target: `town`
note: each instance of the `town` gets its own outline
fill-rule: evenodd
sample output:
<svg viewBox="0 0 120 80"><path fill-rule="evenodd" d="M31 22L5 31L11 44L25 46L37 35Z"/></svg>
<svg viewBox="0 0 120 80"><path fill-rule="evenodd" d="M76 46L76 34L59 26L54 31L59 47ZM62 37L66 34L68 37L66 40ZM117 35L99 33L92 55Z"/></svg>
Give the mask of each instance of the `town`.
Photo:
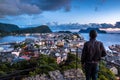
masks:
<svg viewBox="0 0 120 80"><path fill-rule="evenodd" d="M3 62L15 62L19 61L23 59L28 60L32 57L38 57L39 54L43 54L55 57L57 61L58 65L61 61L66 60L67 56L67 53L72 52L74 55L76 52L76 48L79 47L79 50L80 52L84 43L85 42L83 37L77 34L74 34L70 33L72 34L62 33L43 33L45 34L41 33L43 34L35 34L33 35L37 38L34 39L28 38L27 37L25 41L20 42L16 42L8 47L6 48L0 47L0 57L1 55L0 61ZM5 44L0 44L3 45L7 45ZM26 35L28 36L27 33ZM10 44L9 42L8 44Z"/></svg>

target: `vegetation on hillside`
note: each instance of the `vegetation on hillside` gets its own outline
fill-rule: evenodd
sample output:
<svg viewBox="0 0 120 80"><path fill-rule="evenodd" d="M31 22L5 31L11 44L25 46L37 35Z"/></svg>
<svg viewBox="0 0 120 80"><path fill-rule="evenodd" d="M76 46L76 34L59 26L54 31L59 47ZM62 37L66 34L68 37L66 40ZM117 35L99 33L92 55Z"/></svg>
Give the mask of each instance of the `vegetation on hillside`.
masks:
<svg viewBox="0 0 120 80"><path fill-rule="evenodd" d="M76 57L74 54L70 54L69 52L67 61L62 62L64 63L58 64L56 63L56 59L52 57L45 55L42 54L38 57L40 58L32 58L32 59L28 61L24 60L20 62L12 63L12 64L8 62L4 63L0 63L0 78L3 77L19 76L22 75L33 76L39 74L44 74L42 73L48 74L49 71L60 70L62 72L66 70L76 68L76 61L77 60L78 61L77 65L78 63L77 67L80 68L81 68L80 61L80 59L78 58L76 59ZM106 68L104 63L102 62L101 62L100 66L99 79L97 80L115 80L115 76L114 75L110 70ZM7 76L8 75L10 76Z"/></svg>
<svg viewBox="0 0 120 80"><path fill-rule="evenodd" d="M98 75L99 79L97 80L116 80L115 76L108 68L107 69L105 65L106 65L102 60L100 64L100 69Z"/></svg>

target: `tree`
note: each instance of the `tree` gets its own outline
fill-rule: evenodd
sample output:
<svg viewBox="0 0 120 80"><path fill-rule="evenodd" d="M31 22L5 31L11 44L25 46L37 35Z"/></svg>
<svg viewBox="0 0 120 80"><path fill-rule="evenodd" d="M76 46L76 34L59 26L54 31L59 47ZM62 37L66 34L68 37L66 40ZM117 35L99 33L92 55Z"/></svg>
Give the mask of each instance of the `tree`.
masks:
<svg viewBox="0 0 120 80"><path fill-rule="evenodd" d="M77 67L77 68L81 68L81 66L78 62L80 62L80 59L74 54L68 53L67 60L63 63L62 63L58 66L60 66L60 69L62 72L66 70L76 68L76 65ZM77 66L76 64L76 56L77 57Z"/></svg>

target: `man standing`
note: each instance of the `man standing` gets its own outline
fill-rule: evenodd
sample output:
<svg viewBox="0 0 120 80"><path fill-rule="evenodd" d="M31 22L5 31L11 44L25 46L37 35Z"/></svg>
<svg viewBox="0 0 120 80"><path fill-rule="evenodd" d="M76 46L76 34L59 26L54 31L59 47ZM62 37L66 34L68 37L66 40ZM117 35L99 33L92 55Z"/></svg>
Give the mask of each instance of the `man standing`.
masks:
<svg viewBox="0 0 120 80"><path fill-rule="evenodd" d="M102 42L96 40L97 34L98 33L94 30L91 30L89 34L90 38L90 40L85 43L82 51L81 62L83 67L84 65L85 72L86 80L92 80L90 79L94 80L97 80L98 73L99 67L99 61L102 59L100 58L106 56L106 52Z"/></svg>

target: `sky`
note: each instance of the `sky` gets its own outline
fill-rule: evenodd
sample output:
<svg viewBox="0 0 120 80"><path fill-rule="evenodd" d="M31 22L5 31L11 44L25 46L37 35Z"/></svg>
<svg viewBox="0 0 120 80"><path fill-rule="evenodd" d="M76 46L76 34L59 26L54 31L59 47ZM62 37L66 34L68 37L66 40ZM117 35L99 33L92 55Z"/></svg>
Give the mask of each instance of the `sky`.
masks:
<svg viewBox="0 0 120 80"><path fill-rule="evenodd" d="M107 23L114 24L118 21L120 21L120 0L0 0L0 22L4 23L8 23L15 24L20 26L25 25L34 25L51 24L55 23L58 24L62 24L77 23L81 24L96 23Z"/></svg>

